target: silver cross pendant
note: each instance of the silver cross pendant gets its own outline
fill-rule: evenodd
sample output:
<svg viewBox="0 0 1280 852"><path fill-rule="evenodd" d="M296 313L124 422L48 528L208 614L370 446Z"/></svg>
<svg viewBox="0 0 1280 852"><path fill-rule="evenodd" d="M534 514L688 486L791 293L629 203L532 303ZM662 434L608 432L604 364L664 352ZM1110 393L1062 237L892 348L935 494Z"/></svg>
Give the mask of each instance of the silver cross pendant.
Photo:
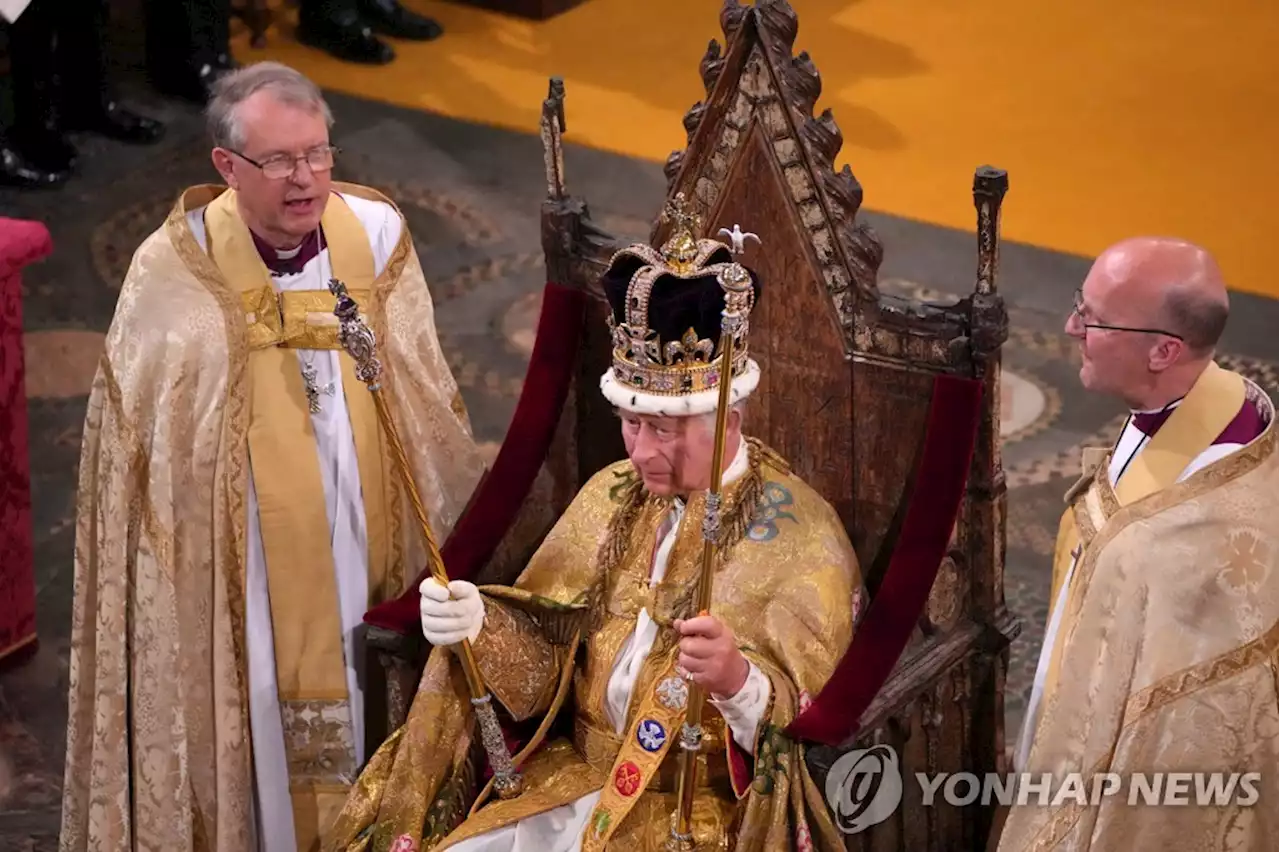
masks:
<svg viewBox="0 0 1280 852"><path fill-rule="evenodd" d="M317 374L314 366L307 364L302 367L302 374L304 381L304 390L307 397L310 413L315 414L321 412L320 394L326 394L332 395L335 389L332 382L328 383L323 387L317 387Z"/></svg>

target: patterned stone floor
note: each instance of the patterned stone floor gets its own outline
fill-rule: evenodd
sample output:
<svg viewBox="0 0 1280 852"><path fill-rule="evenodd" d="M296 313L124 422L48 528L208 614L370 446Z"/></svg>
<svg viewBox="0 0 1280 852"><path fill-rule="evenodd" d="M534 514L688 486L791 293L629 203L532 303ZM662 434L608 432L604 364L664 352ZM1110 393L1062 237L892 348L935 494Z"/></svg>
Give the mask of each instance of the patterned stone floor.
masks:
<svg viewBox="0 0 1280 852"><path fill-rule="evenodd" d="M0 191L0 210L49 223L56 245L55 255L27 275L24 292L41 648L29 664L0 676L0 849L54 849L65 725L66 655L72 572L74 486L85 395L131 252L158 225L181 187L215 179L195 113L157 100L146 105L171 122L167 141L154 150L87 142L84 176L58 192L25 194ZM335 141L345 150L338 177L380 187L403 205L434 291L441 337L482 441L497 449L512 414L531 347L542 277L538 216L542 188L540 144L537 139L345 98L334 98ZM1080 444L1110 438L1122 419L1117 405L1079 393L1075 350L1059 327L1071 293L1087 269L1087 261L1017 245L1005 246L1000 286L1011 306L1012 332L1005 350L1004 433L1009 500L1006 594L1011 608L1024 619L1024 630L1012 649L1007 722L1011 738L1017 730L1045 622L1049 558L1063 491L1076 474ZM888 248L880 282L884 291L931 299L964 292L973 285L973 236L868 213ZM570 190L589 199L597 221L621 237L641 237L666 188L659 166L572 147L566 155ZM1236 296L1223 361L1251 375L1276 396L1276 303ZM966 204L967 175L956 175L954 204ZM1016 215L1018 179L1014 174L1008 215Z"/></svg>

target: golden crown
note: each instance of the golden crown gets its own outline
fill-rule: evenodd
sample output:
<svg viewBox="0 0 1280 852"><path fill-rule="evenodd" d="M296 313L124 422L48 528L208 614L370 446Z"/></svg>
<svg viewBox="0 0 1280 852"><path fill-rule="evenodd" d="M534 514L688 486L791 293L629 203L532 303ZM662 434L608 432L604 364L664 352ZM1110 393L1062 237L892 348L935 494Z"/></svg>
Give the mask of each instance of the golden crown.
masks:
<svg viewBox="0 0 1280 852"><path fill-rule="evenodd" d="M702 219L688 208L682 192L664 206L662 222L673 227L659 252L646 244L636 244L620 251L611 259L610 270L616 269L621 261L626 269L639 260L640 264L630 276L620 312L623 321L616 323L612 312L610 318L613 351L612 366L615 381L633 391L664 396L682 396L719 388L721 347L712 336L723 342L727 333L733 340L732 378L740 377L748 368L747 317L754 304L753 276L735 260L710 262L714 256L740 254L745 240L756 235L742 233L737 226L729 234L732 245L696 237ZM724 299L723 315L698 330L691 321L676 339L662 340L652 325L686 321L677 306L669 322L655 323L650 314L655 285L662 279L676 279L692 287L714 287ZM699 310L687 301L684 306L691 319ZM678 302L679 295L668 302Z"/></svg>

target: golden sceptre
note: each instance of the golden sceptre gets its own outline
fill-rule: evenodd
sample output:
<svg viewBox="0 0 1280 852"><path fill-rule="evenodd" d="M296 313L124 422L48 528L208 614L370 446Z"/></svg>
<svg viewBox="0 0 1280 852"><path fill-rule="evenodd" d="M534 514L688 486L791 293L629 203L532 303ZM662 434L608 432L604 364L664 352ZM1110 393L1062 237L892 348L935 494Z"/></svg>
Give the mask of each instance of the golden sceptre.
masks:
<svg viewBox="0 0 1280 852"><path fill-rule="evenodd" d="M431 525L414 480L409 462L380 389L381 364L376 355L376 336L360 316L358 304L351 298L342 282L335 278L329 280L329 289L336 298L334 313L339 321L338 342L355 362L355 376L366 384L374 399L378 416L410 500L428 550L428 565L432 575L438 582L447 587L449 581ZM489 694L479 671L469 640L465 638L459 644L458 651L479 724L482 742L494 774L494 789L500 799L513 799L523 791L523 779L514 766Z"/></svg>
<svg viewBox="0 0 1280 852"><path fill-rule="evenodd" d="M718 399L710 481L703 524L703 551L693 608L700 615L708 615L711 603L715 553L720 536L723 465L735 344L747 333L747 316L752 296L752 280L748 271L735 260L720 271L718 280L725 293L725 306L722 312L720 344L721 348L718 376ZM692 852L694 848L691 824L698 769L697 759L702 747L702 713L704 702L703 688L691 681L688 693L686 719L682 727L679 744L681 750L678 780L678 809L672 816L671 833L667 843L667 852ZM730 237L732 254L742 255L747 238L760 242L757 235L743 232L736 223L733 230L721 229L719 233Z"/></svg>

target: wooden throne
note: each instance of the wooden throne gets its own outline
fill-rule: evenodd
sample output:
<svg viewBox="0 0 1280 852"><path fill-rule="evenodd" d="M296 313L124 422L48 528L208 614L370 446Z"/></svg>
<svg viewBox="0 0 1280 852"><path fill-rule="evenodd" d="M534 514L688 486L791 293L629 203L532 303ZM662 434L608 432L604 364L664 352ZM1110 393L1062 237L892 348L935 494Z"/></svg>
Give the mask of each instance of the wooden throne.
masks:
<svg viewBox="0 0 1280 852"><path fill-rule="evenodd" d="M762 0L749 7L727 0L720 15L726 48L712 40L699 68L707 96L684 117L689 143L667 161L668 199L682 192L701 215L707 237L738 224L765 239L745 257L765 281L761 302L752 314L750 346L764 376L748 407L747 430L777 450L831 502L847 525L875 603L911 497L931 484L915 481L937 377L950 375L981 384L981 407L956 519L911 629L912 637L866 711L848 721L852 735L842 742L809 747L807 760L821 786L831 765L848 750L882 742L896 748L904 781L902 804L888 819L846 838L849 850L954 850L983 848L993 814L979 803L967 807L923 806L915 773L1005 771L1003 696L1009 644L1020 627L1004 604L1005 490L1000 453L1000 349L1007 335L1007 316L996 286L999 208L1008 180L998 169L978 168L973 186L977 218L976 282L962 286L970 294L950 304L925 304L879 293L876 274L884 252L876 235L857 219L863 192L849 168L833 170L843 138L830 112L812 116L822 83L807 54L792 55L798 17L786 0ZM562 175L563 87L554 79L541 119L549 188L541 224L548 280L587 295L571 383L542 468L517 518L475 581L510 583L558 515L592 474L625 456L615 418L599 391L599 378L610 363L607 305L598 278L621 243L592 224L586 202L565 195ZM389 731L403 720L417 678L415 638L371 627L368 637L386 665ZM660 222L650 235L655 248L666 238Z"/></svg>

